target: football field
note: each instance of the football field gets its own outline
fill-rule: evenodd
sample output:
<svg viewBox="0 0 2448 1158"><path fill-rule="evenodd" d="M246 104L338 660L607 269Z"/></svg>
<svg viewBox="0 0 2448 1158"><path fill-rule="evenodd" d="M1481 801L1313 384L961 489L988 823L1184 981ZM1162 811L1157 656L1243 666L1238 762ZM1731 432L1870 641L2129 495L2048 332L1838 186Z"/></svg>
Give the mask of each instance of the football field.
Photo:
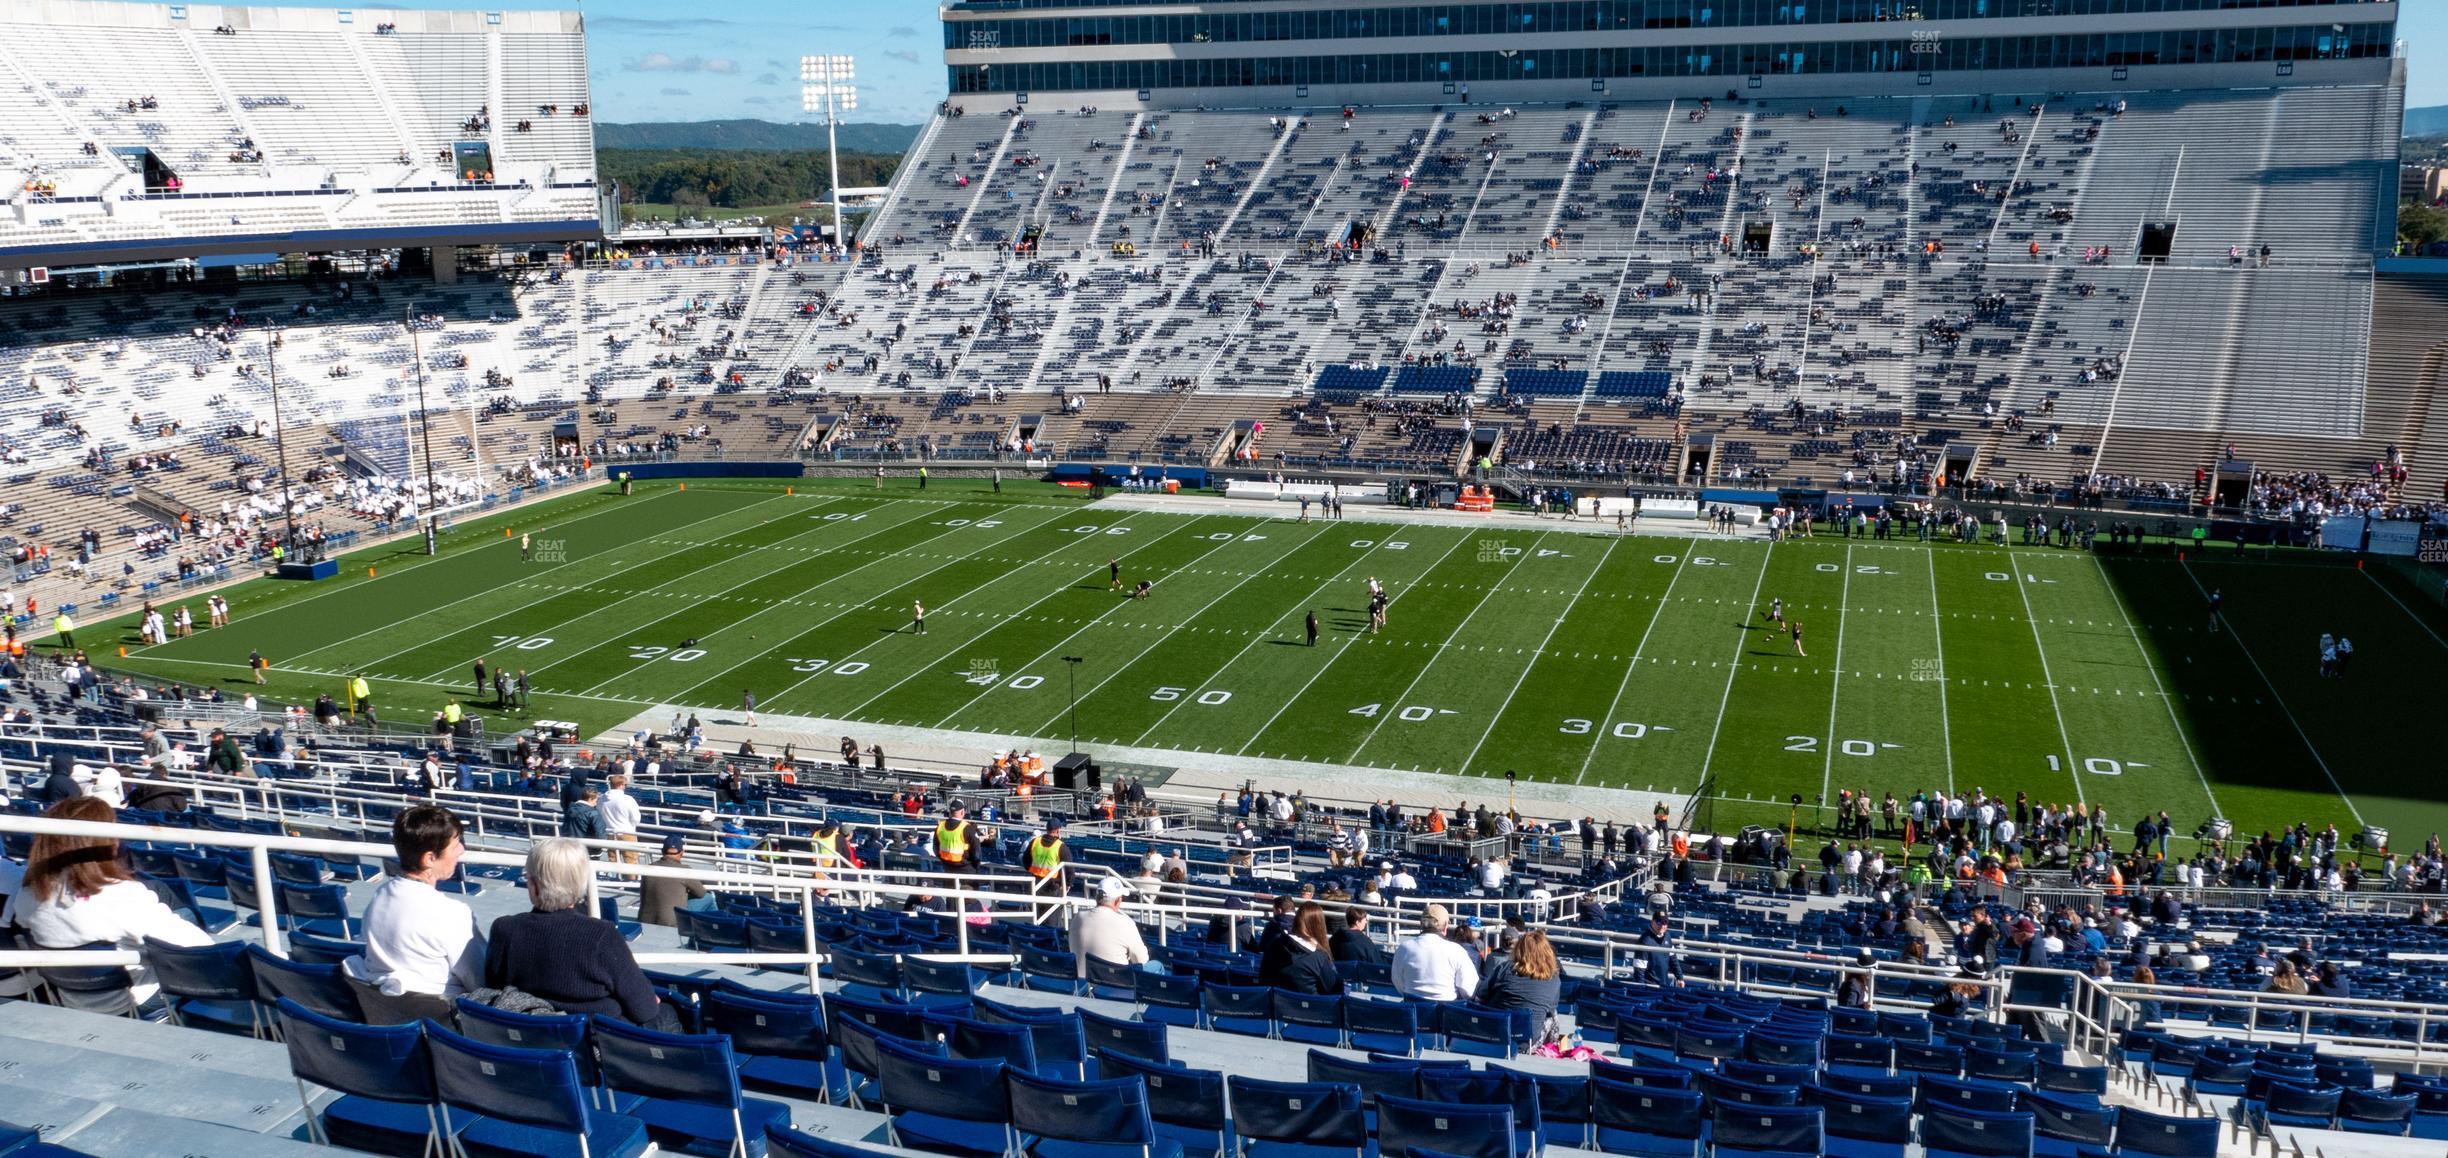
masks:
<svg viewBox="0 0 2448 1158"><path fill-rule="evenodd" d="M1716 827L1785 822L1792 794L1810 804L1840 791L1971 790L2104 805L2121 831L2144 809L2168 811L2181 834L2217 813L2249 831L2295 822L2387 825L2408 845L2447 820L2429 717L2448 662L2438 617L2392 579L2344 560L2297 554L2103 557L2076 550L1820 538L1790 542L1597 532L1589 524L1496 517L1485 528L1093 507L1074 492L1029 484L992 496L981 482L776 484L742 482L604 489L459 525L439 557L370 551L323 585L255 583L233 591L234 625L155 647L137 647L132 621L105 625L113 667L238 690L251 648L268 657L273 697L307 699L365 671L386 720L427 721L448 696L470 703L475 660L529 673L538 717L578 720L591 733L665 705L728 720L752 691L760 713L983 732L1051 751L1066 746L1074 682L1082 747L1113 745L1426 772L1711 794ZM2353 638L2357 656L2342 678L2317 674L2315 639L2324 630ZM1392 593L1386 631L1366 632L1369 578ZM1108 590L1115 561L1126 586L1152 580L1145 600ZM1764 614L1779 599L1800 644ZM2225 595L2217 631L2206 608L2212 589Z"/></svg>

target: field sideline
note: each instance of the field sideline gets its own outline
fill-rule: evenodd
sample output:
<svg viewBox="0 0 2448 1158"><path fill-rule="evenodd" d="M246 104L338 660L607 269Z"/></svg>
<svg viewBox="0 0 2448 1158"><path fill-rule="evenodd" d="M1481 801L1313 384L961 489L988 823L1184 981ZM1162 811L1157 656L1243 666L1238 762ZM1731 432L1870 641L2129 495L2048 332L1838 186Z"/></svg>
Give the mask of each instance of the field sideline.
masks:
<svg viewBox="0 0 2448 1158"><path fill-rule="evenodd" d="M2182 834L2216 811L2252 831L2293 822L2388 825L2405 845L2448 823L2448 806L2402 773L2425 747L2408 743L2448 662L2440 626L2383 578L2336 559L2303 555L2105 557L2069 550L1822 539L1788 542L1585 533L1587 525L1499 518L1485 529L1090 507L1060 488L896 481L882 493L863 480L782 489L743 482L644 487L625 500L604 489L462 525L439 558L371 551L326 585L249 584L232 592L234 626L151 648L135 646L132 620L80 634L130 648L114 667L189 681L244 685L247 652L263 649L276 697L310 698L365 670L387 720L427 720L449 694L470 702L473 661L525 668L537 690L533 714L602 729L652 706L681 705L730 719L751 690L760 712L992 733L1047 749L1063 744L1074 674L1082 745L1119 744L1374 767L1689 792L1705 780L1718 800L1715 825L1784 822L1788 797L1943 788L2102 804L2121 831L2144 809L2169 811ZM2325 630L2356 640L2354 670L2333 680L2315 673L2313 640ZM1366 580L1374 575L1394 594L1385 633L1366 634ZM1108 561L1157 585L1145 601L1108 592ZM1800 649L1762 614L1772 599L1804 630ZM1301 620L1314 609L1323 627L1317 647L1304 645ZM510 525L531 533L537 558L523 562ZM2205 610L2210 589L2226 597L2219 631ZM911 601L927 605L927 633L911 632Z"/></svg>

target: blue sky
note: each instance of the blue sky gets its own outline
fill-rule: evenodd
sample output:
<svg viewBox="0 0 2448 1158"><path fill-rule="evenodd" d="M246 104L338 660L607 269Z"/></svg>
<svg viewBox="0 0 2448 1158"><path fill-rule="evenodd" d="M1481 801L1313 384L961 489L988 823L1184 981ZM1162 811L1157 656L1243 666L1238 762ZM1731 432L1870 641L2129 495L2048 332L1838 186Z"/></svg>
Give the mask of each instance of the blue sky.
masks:
<svg viewBox="0 0 2448 1158"><path fill-rule="evenodd" d="M611 121L688 121L745 117L781 121L801 120L796 62L801 55L848 53L857 57L862 106L848 120L913 124L926 118L944 95L940 23L933 0L721 0L680 7L629 0L556 1L508 5L527 8L580 8L587 16L593 97L599 119ZM2409 107L2448 104L2448 69L2429 53L2448 50L2448 0L2417 0L2403 5L2398 34L2409 43ZM469 4L407 0L406 6L468 8Z"/></svg>

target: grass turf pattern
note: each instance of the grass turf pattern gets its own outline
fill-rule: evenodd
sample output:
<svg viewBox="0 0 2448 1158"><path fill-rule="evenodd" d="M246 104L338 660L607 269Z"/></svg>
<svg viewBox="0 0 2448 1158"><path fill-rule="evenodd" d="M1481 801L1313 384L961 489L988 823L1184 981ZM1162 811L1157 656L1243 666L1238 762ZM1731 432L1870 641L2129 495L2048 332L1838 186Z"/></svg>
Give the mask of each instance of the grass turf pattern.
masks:
<svg viewBox="0 0 2448 1158"><path fill-rule="evenodd" d="M1565 523L1492 522L1487 529L1090 508L1059 487L938 482L931 490L853 480L781 488L737 482L594 491L457 527L439 557L367 551L326 584L253 583L231 593L234 625L155 647L137 647L131 618L87 634L130 649L113 667L200 683L244 684L249 650L267 655L274 697L306 699L367 671L386 720L425 721L452 694L471 704L474 660L529 672L536 716L606 728L651 705L684 705L726 719L753 690L759 712L984 732L1051 749L1067 736L1070 679L1076 674L1082 745L1117 744L1372 767L1687 792L1707 781L1715 826L1786 822L1793 793L1812 803L1845 788L1878 794L1940 788L2103 804L2114 828L2164 808L2184 832L2215 811L2249 831L2295 822L2388 825L2404 845L2448 821L2448 808L2410 771L2435 759L2419 722L2448 657L2438 624L2383 576L2315 555L2104 556L2053 548L1819 539L1786 542L1580 533ZM2319 677L2313 641L2326 630L2358 641L2352 671ZM1366 633L1369 577L1393 592L1386 631ZM1772 599L1804 630L1800 648L1764 615ZM1112 561L1128 585L1155 580L1147 600L1107 590ZM1303 642L1303 618L1314 609L1324 630L1316 647ZM2205 598L2224 591L2224 621L2212 631ZM530 534L536 557L525 561L508 527ZM911 631L912 602L927 606L925 634Z"/></svg>

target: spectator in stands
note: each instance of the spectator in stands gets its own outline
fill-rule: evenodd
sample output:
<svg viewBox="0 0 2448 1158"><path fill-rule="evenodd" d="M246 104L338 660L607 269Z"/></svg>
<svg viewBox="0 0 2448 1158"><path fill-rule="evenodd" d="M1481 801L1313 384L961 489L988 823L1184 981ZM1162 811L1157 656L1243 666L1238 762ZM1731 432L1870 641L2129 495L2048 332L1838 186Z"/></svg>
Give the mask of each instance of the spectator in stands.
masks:
<svg viewBox="0 0 2448 1158"><path fill-rule="evenodd" d="M566 807L562 815L561 836L582 840L605 840L605 831L598 805L601 793L591 785L580 788L579 799Z"/></svg>
<svg viewBox="0 0 2448 1158"><path fill-rule="evenodd" d="M422 804L399 813L392 826L392 842L400 870L378 887L365 908L365 952L347 959L343 966L371 1020L401 1024L419 1017L431 1017L450 1025L452 999L483 986L485 944L467 904L439 893L438 884L455 876L464 850L462 822L448 808Z"/></svg>
<svg viewBox="0 0 2448 1158"><path fill-rule="evenodd" d="M1552 1018L1561 996L1561 973L1553 947L1542 930L1532 929L1520 934L1506 953L1490 958L1487 970L1475 992L1479 1003L1498 1009L1525 1009L1533 1011L1534 1020L1543 1021Z"/></svg>
<svg viewBox="0 0 2448 1158"><path fill-rule="evenodd" d="M1096 887L1098 905L1080 913L1074 920L1071 932L1071 947L1080 959L1083 972L1086 961L1093 959L1124 967L1142 967L1150 960L1147 947L1137 924L1120 910L1121 903L1132 891L1128 882L1118 876L1107 876L1098 880Z"/></svg>
<svg viewBox="0 0 2448 1158"><path fill-rule="evenodd" d="M1343 990L1342 981L1334 966L1323 908L1314 901L1299 904L1290 929L1271 939L1262 952L1258 976L1261 984L1297 993L1316 994L1340 994Z"/></svg>
<svg viewBox="0 0 2448 1158"><path fill-rule="evenodd" d="M598 810L605 832L610 840L631 844L639 841L640 807L627 791L628 776L615 774L607 778L607 789L598 801ZM637 863L637 853L624 850L615 854L615 858L624 863Z"/></svg>
<svg viewBox="0 0 2448 1158"><path fill-rule="evenodd" d="M1423 909L1418 920L1419 933L1397 948L1391 971L1395 987L1401 995L1420 1000L1450 1002L1478 991L1478 969L1470 950L1448 938L1452 916L1443 905L1431 903Z"/></svg>
<svg viewBox="0 0 2448 1158"><path fill-rule="evenodd" d="M2307 995L2308 987L2291 959L2281 958L2275 962L2270 979L2262 991L2287 995L2300 996Z"/></svg>
<svg viewBox="0 0 2448 1158"><path fill-rule="evenodd" d="M588 898L588 855L584 847L564 837L538 841L529 852L525 870L532 911L498 918L492 928L485 960L485 983L492 988L514 987L552 1003L561 1012L615 1017L649 1029L675 1033L681 1028L677 1012L662 1005L614 924L578 911Z"/></svg>
<svg viewBox="0 0 2448 1158"><path fill-rule="evenodd" d="M1369 919L1365 909L1356 906L1345 910L1345 928L1332 934L1328 948L1335 960L1347 960L1372 963L1382 963L1386 960L1383 950L1366 931Z"/></svg>
<svg viewBox="0 0 2448 1158"><path fill-rule="evenodd" d="M30 799L47 806L53 806L82 797L86 793L74 776L75 762L69 753L54 751L48 757L49 773L40 790L30 794Z"/></svg>
<svg viewBox="0 0 2448 1158"><path fill-rule="evenodd" d="M674 913L688 902L706 897L704 886L692 878L657 876L644 877L640 887L639 916L640 923L668 926L676 924ZM661 858L655 864L667 868L683 868L685 843L683 836L675 834L664 837L661 848Z"/></svg>
<svg viewBox="0 0 2448 1158"><path fill-rule="evenodd" d="M181 917L124 865L119 841L112 837L43 834L34 837L21 886L0 923L22 928L36 949L72 949L103 941L121 949L139 949L149 939L180 947L198 947L212 943L210 934ZM79 797L51 805L43 814L46 819L98 823L115 822L115 812L99 798ZM148 1012L155 1007L159 989L142 966L130 966L131 1001Z"/></svg>

